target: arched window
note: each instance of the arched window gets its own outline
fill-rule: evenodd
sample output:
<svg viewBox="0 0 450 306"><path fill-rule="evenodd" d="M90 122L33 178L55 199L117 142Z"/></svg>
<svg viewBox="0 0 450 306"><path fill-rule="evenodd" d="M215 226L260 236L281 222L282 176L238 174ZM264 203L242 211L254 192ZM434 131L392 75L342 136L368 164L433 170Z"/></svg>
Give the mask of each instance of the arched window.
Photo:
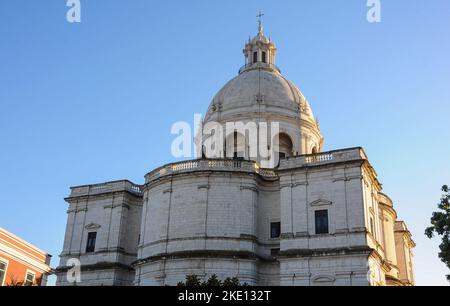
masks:
<svg viewBox="0 0 450 306"><path fill-rule="evenodd" d="M280 135L275 136L274 143L274 149L279 159L283 159L292 156L293 148L293 144L291 139L290 136L284 133L278 134Z"/></svg>
<svg viewBox="0 0 450 306"><path fill-rule="evenodd" d="M314 146L312 149L312 154L317 154L318 152L317 153L317 148Z"/></svg>
<svg viewBox="0 0 450 306"><path fill-rule="evenodd" d="M265 63L266 63L266 52L262 52L262 62Z"/></svg>
<svg viewBox="0 0 450 306"><path fill-rule="evenodd" d="M253 63L259 62L258 61L258 52L255 51L253 54Z"/></svg>

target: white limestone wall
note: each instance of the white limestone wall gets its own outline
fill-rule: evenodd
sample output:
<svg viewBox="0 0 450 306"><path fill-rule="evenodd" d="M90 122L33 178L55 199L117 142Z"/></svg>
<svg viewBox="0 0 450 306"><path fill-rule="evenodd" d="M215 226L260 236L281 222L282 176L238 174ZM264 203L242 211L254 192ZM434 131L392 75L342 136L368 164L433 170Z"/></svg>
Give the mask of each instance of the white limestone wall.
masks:
<svg viewBox="0 0 450 306"><path fill-rule="evenodd" d="M279 186L278 182L260 182L259 186L258 197L258 243L259 241L258 254L261 256L266 257L270 256L271 249L280 247L280 238L272 239L270 235L270 224L273 222L281 222L280 212L279 189L278 191Z"/></svg>
<svg viewBox="0 0 450 306"><path fill-rule="evenodd" d="M254 260L219 258L202 258L187 258L155 261L138 267L135 284L141 286L165 286L167 285L174 286L181 281L185 281L186 275L190 275L194 274L198 276L203 280L207 280L211 276L215 274L222 280L228 277L237 277L242 284L246 283L250 285L258 285L258 279L257 266Z"/></svg>
<svg viewBox="0 0 450 306"><path fill-rule="evenodd" d="M94 266L100 263L131 265L136 258L139 235L142 205L140 198L125 192L102 194L89 197L85 196L69 198L68 220L66 230L64 244L59 266L64 268L69 259L76 258L80 260L82 266ZM113 283L118 277L109 277L112 272L107 270L91 272L82 271L82 276L86 275L87 283L91 284L97 277L102 285L109 279ZM87 236L89 232L97 232L95 252L86 253ZM132 279L135 271L119 271L126 276L120 276L119 283L124 279ZM62 285L65 281L65 273L61 273L61 277L58 277L57 284Z"/></svg>
<svg viewBox="0 0 450 306"><path fill-rule="evenodd" d="M333 254L335 255L324 257L320 256L299 258L280 258L280 286L368 286L369 282L367 275L369 271L367 255L345 255Z"/></svg>
<svg viewBox="0 0 450 306"><path fill-rule="evenodd" d="M367 214L371 211L371 207L377 208L376 201L366 195L369 186L365 186L365 181L371 181L363 169L361 162L341 164L330 164L322 167L300 168L293 171L285 171L280 174L280 191L282 232L280 266L280 285L366 285L370 284L367 274L374 273L373 282L378 284L384 282L384 273L379 259L371 259L371 265L368 259L370 253L367 234L369 218ZM328 210L329 226L329 234L316 235L315 230L315 210ZM376 240L371 247L376 249L377 244ZM374 214L374 223L378 216Z"/></svg>
<svg viewBox="0 0 450 306"><path fill-rule="evenodd" d="M132 286L134 279L134 273L130 273L129 271L121 269L101 269L103 270L82 271L81 276L81 283L78 283L77 286ZM73 283L68 283L65 273L58 273L57 276L57 280L56 282L57 286L73 286Z"/></svg>
<svg viewBox="0 0 450 306"><path fill-rule="evenodd" d="M139 247L138 259L148 261L137 265L136 283L149 284L161 282L174 285L173 280L184 279L187 271L195 271L186 274L191 274L197 271L198 260L191 260L186 258L198 256L203 257L217 257L217 262L224 263L222 274L231 277L236 276L240 273L235 263L245 259L227 259L234 255L238 258L242 256L249 256L256 253L257 221L257 188L254 175L222 172L176 175L170 180L165 180L147 187L144 194L144 213L142 218L141 243ZM158 280L161 275L174 275L164 280ZM257 279L255 274L245 276L246 279ZM255 260L252 267L249 271L256 271ZM165 260L157 256L172 257L172 259ZM166 266L157 269L163 260ZM180 263L185 266L182 270L177 267ZM184 257L186 260L175 260ZM214 263L213 259L206 262Z"/></svg>
<svg viewBox="0 0 450 306"><path fill-rule="evenodd" d="M366 246L365 231L365 220L361 181L362 177L361 171L358 165L348 168L343 165L334 165L325 168L300 169L280 174L280 190L282 231L283 239L281 243L281 251L301 249L310 249L341 248L353 246ZM329 226L330 235L315 235L315 210L328 210Z"/></svg>

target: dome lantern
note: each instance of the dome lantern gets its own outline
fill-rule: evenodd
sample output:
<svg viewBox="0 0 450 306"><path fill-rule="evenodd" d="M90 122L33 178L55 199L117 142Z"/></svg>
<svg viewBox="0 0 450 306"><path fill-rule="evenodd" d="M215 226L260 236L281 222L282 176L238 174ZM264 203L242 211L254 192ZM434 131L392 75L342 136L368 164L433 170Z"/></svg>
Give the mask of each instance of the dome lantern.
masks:
<svg viewBox="0 0 450 306"><path fill-rule="evenodd" d="M258 33L253 39L249 39L245 46L243 51L245 58L245 66L239 71L242 73L249 70L261 68L280 72L278 68L275 65L276 52L277 50L274 44L269 37L268 39L263 32L262 18L261 18L264 14L260 13L257 17L258 17Z"/></svg>

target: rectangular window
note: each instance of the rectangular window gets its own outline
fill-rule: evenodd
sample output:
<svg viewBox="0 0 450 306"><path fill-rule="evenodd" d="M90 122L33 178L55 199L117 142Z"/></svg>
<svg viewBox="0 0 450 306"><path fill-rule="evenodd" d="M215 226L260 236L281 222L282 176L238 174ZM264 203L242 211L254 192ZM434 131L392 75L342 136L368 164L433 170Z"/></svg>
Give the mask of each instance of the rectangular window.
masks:
<svg viewBox="0 0 450 306"><path fill-rule="evenodd" d="M253 63L259 62L258 61L258 52L254 52L253 55Z"/></svg>
<svg viewBox="0 0 450 306"><path fill-rule="evenodd" d="M7 263L2 261L0 261L0 286L2 286L6 277Z"/></svg>
<svg viewBox="0 0 450 306"><path fill-rule="evenodd" d="M315 228L316 234L328 234L329 232L328 219L328 210L317 210L319 211L315 211Z"/></svg>
<svg viewBox="0 0 450 306"><path fill-rule="evenodd" d="M96 241L97 232L90 232L89 234L88 232L88 237L87 241L86 250L87 253L93 252L95 251L95 247Z"/></svg>
<svg viewBox="0 0 450 306"><path fill-rule="evenodd" d="M265 63L266 63L266 52L262 52L262 62Z"/></svg>
<svg viewBox="0 0 450 306"><path fill-rule="evenodd" d="M271 235L270 233L272 239L275 239L280 238L281 232L281 223L279 222L273 222L270 224L271 228Z"/></svg>
<svg viewBox="0 0 450 306"><path fill-rule="evenodd" d="M25 283L24 281L24 286L33 286L34 284L35 278L35 274L32 272L28 271L26 274Z"/></svg>

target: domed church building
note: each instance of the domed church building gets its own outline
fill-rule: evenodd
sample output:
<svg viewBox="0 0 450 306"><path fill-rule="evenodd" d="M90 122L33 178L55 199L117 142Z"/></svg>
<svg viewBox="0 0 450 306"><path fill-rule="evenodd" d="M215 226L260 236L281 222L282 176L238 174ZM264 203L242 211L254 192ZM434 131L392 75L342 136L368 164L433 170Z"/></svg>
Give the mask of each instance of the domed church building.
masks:
<svg viewBox="0 0 450 306"><path fill-rule="evenodd" d="M57 285L76 285L172 286L185 279L186 275L196 274L204 280L215 274L220 278L237 277L241 283L266 286L373 285L415 285L412 250L415 245L405 223L398 220L392 200L382 192L382 186L364 150L359 147L323 152L324 139L309 103L297 87L283 76L276 65L277 49L274 42L265 36L260 20L257 35L246 43L243 51L245 62L238 75L224 86L213 99L202 122L202 127L215 126L208 133L202 128L197 135L198 159L165 165L146 174L144 185L138 185L126 180L74 187L66 200L69 205L65 239L57 274ZM234 128L225 128L231 122L256 127L256 132ZM263 152L255 152L251 145L256 139ZM77 268L80 272L78 279L72 277Z"/></svg>

